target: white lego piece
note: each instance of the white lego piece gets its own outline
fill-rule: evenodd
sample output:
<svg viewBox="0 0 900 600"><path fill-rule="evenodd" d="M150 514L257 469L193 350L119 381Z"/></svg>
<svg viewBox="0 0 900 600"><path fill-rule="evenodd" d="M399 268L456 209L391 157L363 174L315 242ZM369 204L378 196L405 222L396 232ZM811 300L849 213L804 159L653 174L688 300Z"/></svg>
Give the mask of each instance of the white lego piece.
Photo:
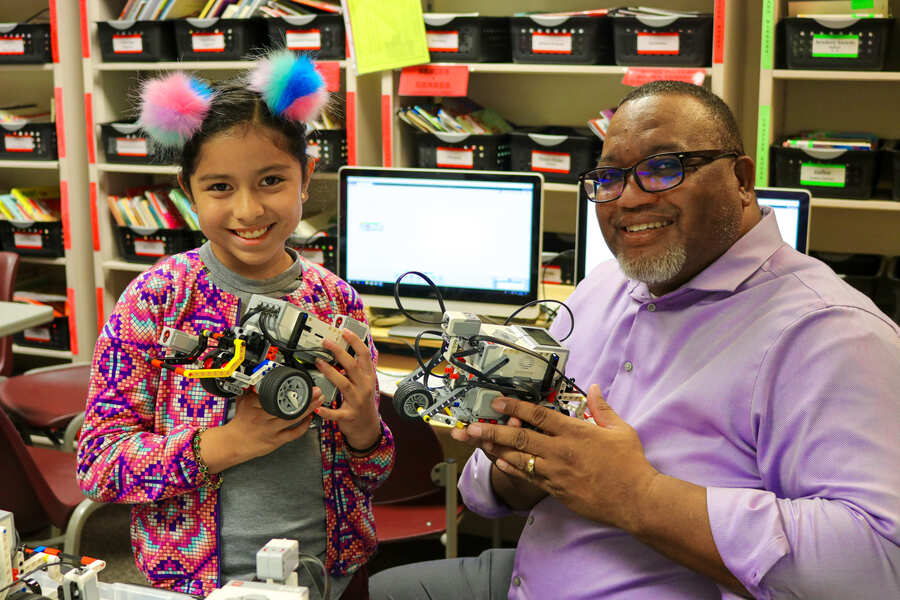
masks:
<svg viewBox="0 0 900 600"><path fill-rule="evenodd" d="M257 599L261 596L268 600L309 600L308 587L270 584L259 582L231 581L224 586L213 591L207 596L207 600L230 600L246 598Z"/></svg>
<svg viewBox="0 0 900 600"><path fill-rule="evenodd" d="M12 583L13 556L15 551L15 532L13 515L11 512L0 510L0 589L5 588ZM3 600L9 591L2 591L0 594L0 600Z"/></svg>
<svg viewBox="0 0 900 600"><path fill-rule="evenodd" d="M277 538L269 541L256 553L257 578L261 580L268 580L282 583L287 582L291 579L296 583L296 571L299 565L299 542L295 540Z"/></svg>

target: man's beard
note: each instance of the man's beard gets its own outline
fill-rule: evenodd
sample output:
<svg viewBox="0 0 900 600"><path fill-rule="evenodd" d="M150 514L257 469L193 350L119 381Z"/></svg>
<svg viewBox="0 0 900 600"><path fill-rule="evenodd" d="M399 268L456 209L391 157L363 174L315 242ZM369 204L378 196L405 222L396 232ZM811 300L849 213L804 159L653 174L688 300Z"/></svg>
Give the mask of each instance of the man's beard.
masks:
<svg viewBox="0 0 900 600"><path fill-rule="evenodd" d="M643 282L650 285L669 281L675 278L682 270L686 262L687 254L683 245L679 244L665 249L656 255L647 255L635 257L626 257L623 252L618 252L617 259L620 267L626 276L630 279Z"/></svg>

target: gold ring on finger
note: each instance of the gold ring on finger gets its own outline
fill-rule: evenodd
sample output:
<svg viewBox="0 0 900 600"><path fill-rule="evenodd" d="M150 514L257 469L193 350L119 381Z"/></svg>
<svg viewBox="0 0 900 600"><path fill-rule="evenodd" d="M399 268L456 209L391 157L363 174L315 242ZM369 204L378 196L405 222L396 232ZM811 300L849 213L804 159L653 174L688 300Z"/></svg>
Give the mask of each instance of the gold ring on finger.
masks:
<svg viewBox="0 0 900 600"><path fill-rule="evenodd" d="M535 462L536 458L533 454L528 460L526 464L526 473L530 476L534 476L535 472Z"/></svg>

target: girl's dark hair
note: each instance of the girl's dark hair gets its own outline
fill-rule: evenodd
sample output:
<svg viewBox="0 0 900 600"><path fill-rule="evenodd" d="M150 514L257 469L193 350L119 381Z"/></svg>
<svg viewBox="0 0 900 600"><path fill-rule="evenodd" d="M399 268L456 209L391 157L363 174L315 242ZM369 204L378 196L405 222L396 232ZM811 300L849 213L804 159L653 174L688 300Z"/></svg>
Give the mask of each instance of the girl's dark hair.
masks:
<svg viewBox="0 0 900 600"><path fill-rule="evenodd" d="M212 137L240 125L253 125L267 127L280 134L276 142L280 148L295 157L305 170L307 158L307 146L306 127L304 123L284 119L272 114L262 98L258 93L247 88L246 82L226 82L215 87L216 92L208 112L200 128L184 145L178 157L181 169L181 176L185 186L190 187L189 180L196 168L196 161L203 144Z"/></svg>

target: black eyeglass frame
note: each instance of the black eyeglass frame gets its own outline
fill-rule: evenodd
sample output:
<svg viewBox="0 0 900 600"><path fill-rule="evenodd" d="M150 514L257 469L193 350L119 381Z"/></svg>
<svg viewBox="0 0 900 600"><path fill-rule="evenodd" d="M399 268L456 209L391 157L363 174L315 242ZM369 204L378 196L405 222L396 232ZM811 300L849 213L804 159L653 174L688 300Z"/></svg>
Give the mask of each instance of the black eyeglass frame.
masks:
<svg viewBox="0 0 900 600"><path fill-rule="evenodd" d="M603 204L615 201L624 193L629 175L633 174L635 180L640 189L648 193L654 193L666 191L673 189L682 183L685 178L685 172L688 167L685 163L685 159L704 158L703 162L690 165L690 167L704 166L722 158L730 157L737 158L743 154L735 151L725 151L717 149L679 152L664 152L655 154L642 158L630 167L624 168L607 166L595 167L580 174L578 178L578 186L584 190L588 200L595 203ZM681 166L681 176L677 183L660 189L650 190L644 187L643 183L635 171L638 166L646 161L663 156L671 156L677 158ZM592 177L593 174L610 170L623 172L622 188L618 195L608 200L596 200L596 191L597 177ZM592 181L594 185L594 198L589 195L584 185L585 181Z"/></svg>

